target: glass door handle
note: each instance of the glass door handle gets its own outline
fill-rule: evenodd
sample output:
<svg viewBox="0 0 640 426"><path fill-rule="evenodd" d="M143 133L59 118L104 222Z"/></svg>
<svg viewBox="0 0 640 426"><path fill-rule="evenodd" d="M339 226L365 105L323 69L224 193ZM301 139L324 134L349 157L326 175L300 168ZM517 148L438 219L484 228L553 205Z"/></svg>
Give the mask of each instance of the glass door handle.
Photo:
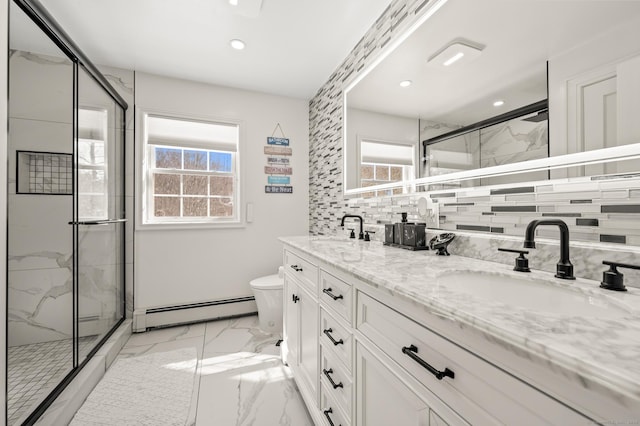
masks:
<svg viewBox="0 0 640 426"><path fill-rule="evenodd" d="M106 219L104 220L96 220L78 221L74 221L67 223L70 225L103 225L117 223L123 223L127 222L127 219Z"/></svg>

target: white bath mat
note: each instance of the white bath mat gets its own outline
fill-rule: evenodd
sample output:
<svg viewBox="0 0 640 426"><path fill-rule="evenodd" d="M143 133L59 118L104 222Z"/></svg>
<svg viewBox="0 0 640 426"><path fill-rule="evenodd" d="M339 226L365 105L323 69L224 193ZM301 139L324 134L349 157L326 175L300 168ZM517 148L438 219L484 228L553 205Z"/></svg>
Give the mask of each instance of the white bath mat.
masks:
<svg viewBox="0 0 640 426"><path fill-rule="evenodd" d="M74 426L105 425L148 425L152 426L169 425L185 425L188 419L197 363L197 353L195 348L186 348L167 352L154 353L137 357L118 359L109 369L78 411L70 424Z"/></svg>

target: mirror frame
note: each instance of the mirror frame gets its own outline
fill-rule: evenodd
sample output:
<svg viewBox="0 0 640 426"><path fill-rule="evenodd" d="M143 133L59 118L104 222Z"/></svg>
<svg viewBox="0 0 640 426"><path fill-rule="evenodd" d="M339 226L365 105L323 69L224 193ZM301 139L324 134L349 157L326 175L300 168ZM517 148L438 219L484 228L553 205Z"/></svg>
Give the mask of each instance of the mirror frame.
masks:
<svg viewBox="0 0 640 426"><path fill-rule="evenodd" d="M347 135L347 97L349 92L377 66L419 28L433 16L448 0L437 0L432 6L425 11L405 31L383 48L370 64L343 85L342 96L342 112L343 124L342 128L343 166L343 197L357 197L361 194L379 190L389 190L408 186L415 187L425 186L478 178L484 178L529 172L540 171L611 162L621 160L627 160L640 159L640 142L614 147L531 160L447 174L417 178L405 181L358 188L347 188L348 160L346 153ZM412 194L403 194L397 196L404 196ZM416 165L417 171L420 165Z"/></svg>

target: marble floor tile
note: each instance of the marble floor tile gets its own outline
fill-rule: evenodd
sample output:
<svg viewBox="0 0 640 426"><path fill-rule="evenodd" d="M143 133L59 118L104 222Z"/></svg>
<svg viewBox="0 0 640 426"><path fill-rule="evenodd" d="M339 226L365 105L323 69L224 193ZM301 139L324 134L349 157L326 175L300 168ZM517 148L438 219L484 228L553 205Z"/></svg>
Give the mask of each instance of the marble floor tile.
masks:
<svg viewBox="0 0 640 426"><path fill-rule="evenodd" d="M272 355L241 353L237 354L217 354L203 359L201 373L196 426L209 426L215 418L215 424L226 425L241 425L262 426L285 425L303 426L313 424L288 368L282 365L278 357Z"/></svg>
<svg viewBox="0 0 640 426"><path fill-rule="evenodd" d="M205 354L226 352L230 353L239 352L251 352L258 353L268 350L272 350L276 342L281 339L281 335L270 334L262 332L258 327L258 316L253 316L243 317L230 320L225 320L206 323L207 327L205 335Z"/></svg>
<svg viewBox="0 0 640 426"><path fill-rule="evenodd" d="M203 349L203 336L172 340L164 342L159 342L143 345L130 345L127 343L120 352L116 358L116 359L133 357L150 354L151 353L165 352L177 349L192 347L196 348L198 355L198 359L202 359Z"/></svg>
<svg viewBox="0 0 640 426"><path fill-rule="evenodd" d="M293 379L289 368L283 365L280 358L280 347L276 345L282 335L263 333L258 327L257 315L232 319L215 321L191 326L170 328L132 335L119 354L117 358L131 358L159 352L166 352L182 348L195 347L199 356L189 416L186 422L187 426L234 425L269 426L282 425L309 426L313 424Z"/></svg>
<svg viewBox="0 0 640 426"><path fill-rule="evenodd" d="M149 331L144 333L135 333L131 335L125 346L143 346L158 343L163 343L176 340L192 338L193 337L203 336L205 332L206 324L204 323L189 325L179 326Z"/></svg>

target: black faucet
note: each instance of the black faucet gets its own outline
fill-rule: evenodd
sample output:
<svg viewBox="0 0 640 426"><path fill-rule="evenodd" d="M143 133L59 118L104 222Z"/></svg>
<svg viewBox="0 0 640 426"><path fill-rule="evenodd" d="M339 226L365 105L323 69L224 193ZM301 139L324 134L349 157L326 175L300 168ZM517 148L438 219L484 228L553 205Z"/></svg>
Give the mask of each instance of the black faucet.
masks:
<svg viewBox="0 0 640 426"><path fill-rule="evenodd" d="M360 240L364 239L364 235L363 228L364 219L359 215L354 215L346 214L342 217L340 226L344 228L344 224L345 218L346 218L350 217L359 219L360 223L360 227L359 238ZM353 235L351 238L355 238Z"/></svg>
<svg viewBox="0 0 640 426"><path fill-rule="evenodd" d="M573 271L573 266L570 261L569 256L569 231L568 227L564 221L557 219L543 219L541 220L534 220L529 223L526 229L525 234L524 248L535 248L535 229L540 225L549 225L558 226L560 230L560 259L557 264L555 277L563 279L574 280Z"/></svg>

